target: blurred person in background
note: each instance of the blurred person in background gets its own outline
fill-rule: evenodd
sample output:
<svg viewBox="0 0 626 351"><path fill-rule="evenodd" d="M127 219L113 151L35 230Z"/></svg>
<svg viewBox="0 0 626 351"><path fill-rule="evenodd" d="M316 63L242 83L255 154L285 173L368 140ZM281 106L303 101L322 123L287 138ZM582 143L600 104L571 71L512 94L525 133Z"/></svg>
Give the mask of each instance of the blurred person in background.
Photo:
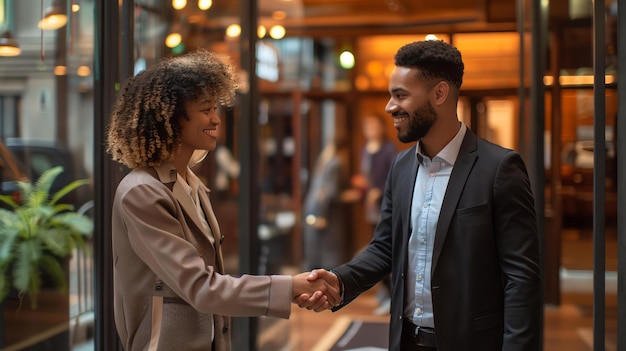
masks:
<svg viewBox="0 0 626 351"><path fill-rule="evenodd" d="M334 266L346 261L348 246L348 202L343 193L350 187L350 151L348 139L343 132L338 131L329 143L325 146L315 162L310 184L303 205L303 270L309 270L316 268Z"/></svg>
<svg viewBox="0 0 626 351"><path fill-rule="evenodd" d="M366 221L371 227L373 232L380 218L382 197L386 180L393 158L397 151L395 144L387 138L384 118L377 114L368 114L361 120L362 130L365 139L365 143L361 150L360 165L360 172L351 178L351 183L357 190L364 207L364 216ZM390 296L391 288L391 281L389 276L382 280L382 286L378 290L376 296L380 306L375 310L375 314L380 315L389 313L391 302Z"/></svg>

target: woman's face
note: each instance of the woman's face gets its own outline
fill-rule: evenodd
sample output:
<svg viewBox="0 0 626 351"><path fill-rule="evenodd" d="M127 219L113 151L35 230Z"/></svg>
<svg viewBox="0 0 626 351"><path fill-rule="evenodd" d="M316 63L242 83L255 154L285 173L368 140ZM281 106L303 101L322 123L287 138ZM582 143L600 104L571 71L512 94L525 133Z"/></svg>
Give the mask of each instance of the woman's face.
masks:
<svg viewBox="0 0 626 351"><path fill-rule="evenodd" d="M187 103L186 110L188 118L180 117L181 133L181 146L182 150L192 153L196 150L206 150L211 151L216 148L219 135L219 126L221 123L217 101L213 96L201 97L198 101Z"/></svg>

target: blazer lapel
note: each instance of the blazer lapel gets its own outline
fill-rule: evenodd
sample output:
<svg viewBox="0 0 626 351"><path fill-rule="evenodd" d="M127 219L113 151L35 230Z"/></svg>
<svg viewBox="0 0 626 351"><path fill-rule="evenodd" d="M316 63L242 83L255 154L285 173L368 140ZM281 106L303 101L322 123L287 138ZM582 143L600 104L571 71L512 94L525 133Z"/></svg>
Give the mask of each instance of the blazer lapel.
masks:
<svg viewBox="0 0 626 351"><path fill-rule="evenodd" d="M174 196L178 201L185 212L192 221L198 228L202 229L203 225L196 208L189 194L183 185L177 180L178 174L174 166L171 162L164 162L161 166L155 167L160 180L163 184L173 183L171 187ZM208 239L213 243L213 237Z"/></svg>
<svg viewBox="0 0 626 351"><path fill-rule="evenodd" d="M438 221L435 237L431 272L434 272L446 238L451 220L455 212L464 187L477 157L476 153L477 143L476 135L468 129L461 146L451 174L443 201L442 207Z"/></svg>
<svg viewBox="0 0 626 351"><path fill-rule="evenodd" d="M205 184L200 183L199 193L199 197L201 205L208 223L211 230L211 234L208 234L214 236L212 241L215 247L218 265L218 271L223 272L224 268L223 259L221 249L222 236L220 230L216 217L212 209L212 206L208 194L211 191L203 185Z"/></svg>

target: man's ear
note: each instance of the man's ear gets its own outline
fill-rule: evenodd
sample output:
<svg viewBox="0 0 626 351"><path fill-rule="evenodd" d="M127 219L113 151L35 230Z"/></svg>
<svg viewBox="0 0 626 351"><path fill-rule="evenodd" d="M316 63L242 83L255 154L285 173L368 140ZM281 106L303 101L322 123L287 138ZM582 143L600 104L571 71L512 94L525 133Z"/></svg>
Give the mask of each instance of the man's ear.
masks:
<svg viewBox="0 0 626 351"><path fill-rule="evenodd" d="M448 98L450 94L450 86L448 82L446 81L441 81L435 85L433 89L434 91L435 96L435 101L434 101L436 105L442 105Z"/></svg>

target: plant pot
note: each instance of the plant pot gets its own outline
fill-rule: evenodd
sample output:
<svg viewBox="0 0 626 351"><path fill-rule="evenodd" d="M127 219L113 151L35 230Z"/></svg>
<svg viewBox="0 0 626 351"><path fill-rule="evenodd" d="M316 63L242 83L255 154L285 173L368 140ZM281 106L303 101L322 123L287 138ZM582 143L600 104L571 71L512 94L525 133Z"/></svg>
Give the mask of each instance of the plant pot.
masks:
<svg viewBox="0 0 626 351"><path fill-rule="evenodd" d="M4 347L8 350L35 351L70 351L69 334L69 293L53 290L43 289L39 294L37 308L32 309L28 297L24 297L21 302L18 298L7 298L2 304L2 324L4 336Z"/></svg>

